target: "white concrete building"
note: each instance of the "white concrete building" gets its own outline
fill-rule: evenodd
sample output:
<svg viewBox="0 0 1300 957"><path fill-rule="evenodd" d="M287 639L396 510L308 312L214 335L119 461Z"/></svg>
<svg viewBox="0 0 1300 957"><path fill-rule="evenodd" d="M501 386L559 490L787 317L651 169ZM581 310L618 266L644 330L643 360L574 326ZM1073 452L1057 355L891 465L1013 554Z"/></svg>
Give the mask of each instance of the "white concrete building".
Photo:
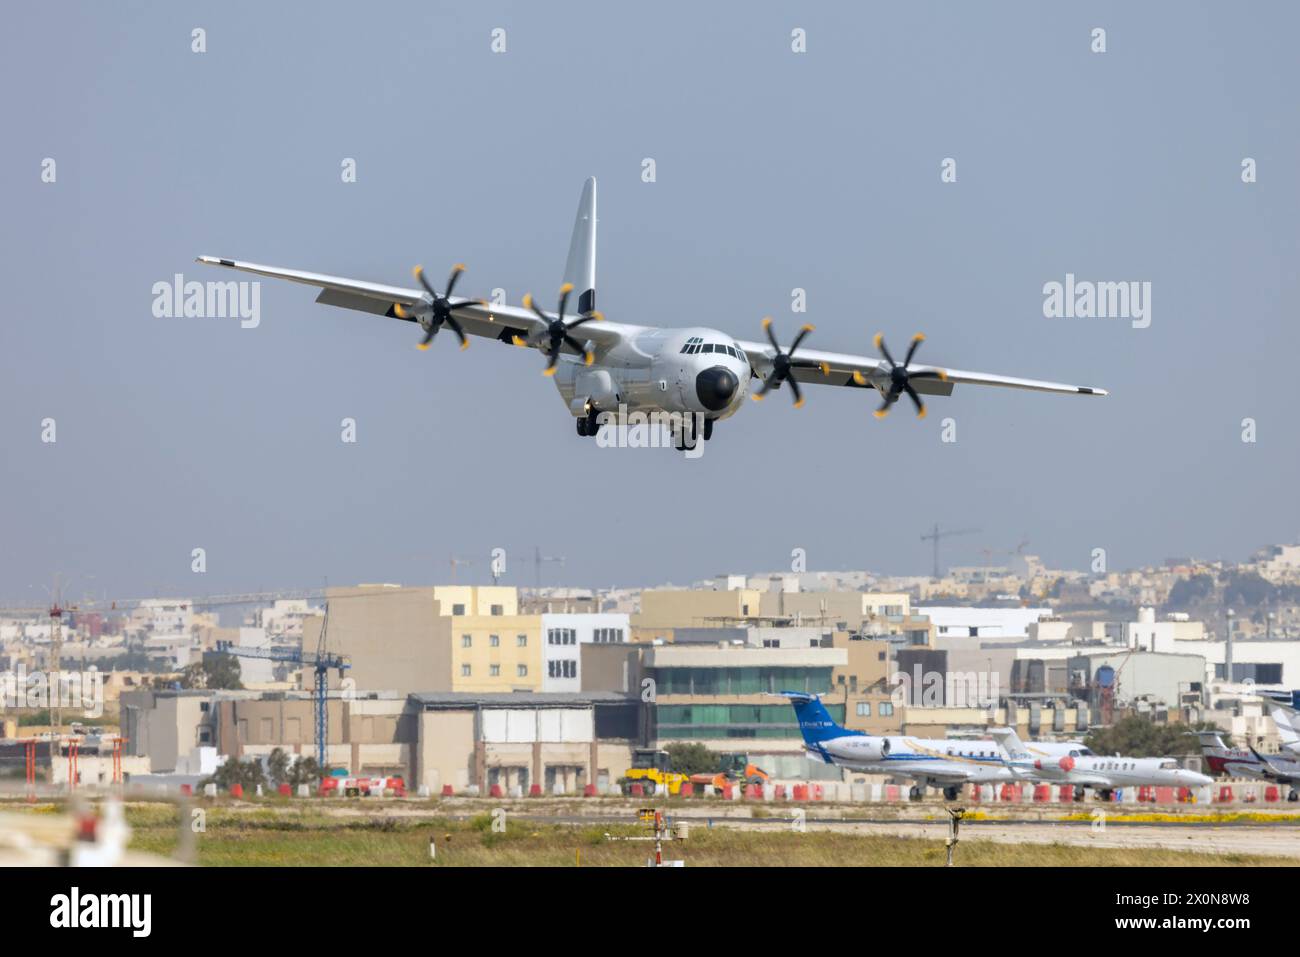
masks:
<svg viewBox="0 0 1300 957"><path fill-rule="evenodd" d="M254 626L263 629L268 637L301 641L303 633L303 620L321 614L321 608L310 606L306 599L282 599L274 601L270 607L258 609L254 614L253 621Z"/></svg>
<svg viewBox="0 0 1300 957"><path fill-rule="evenodd" d="M145 599L132 611L131 624L155 636L188 635L193 624L193 606L188 599Z"/></svg>
<svg viewBox="0 0 1300 957"><path fill-rule="evenodd" d="M240 667L241 682L248 688L275 683L274 673L276 662L269 659L239 656L237 659ZM265 629L260 627L239 627L237 645L240 650L270 651L271 642Z"/></svg>
<svg viewBox="0 0 1300 957"><path fill-rule="evenodd" d="M974 637L987 640L1021 641L1027 639L1030 624L1053 615L1052 609L1044 607L1028 608L1014 606L989 608L960 606L925 606L916 609L916 614L928 616L934 627L934 635L937 640L947 637Z"/></svg>
<svg viewBox="0 0 1300 957"><path fill-rule="evenodd" d="M620 613L578 614L545 613L540 616L543 660L542 693L578 693L581 689L581 660L580 645L590 643L610 644L627 642L630 637L629 615Z"/></svg>
<svg viewBox="0 0 1300 957"><path fill-rule="evenodd" d="M1139 650L1172 652L1185 650L1192 647L1185 642L1202 642L1206 640L1204 623L1190 620L1186 614L1170 614L1163 620L1157 620L1153 607L1140 607L1138 613L1138 622L1124 623L1122 631L1124 643L1131 648Z"/></svg>

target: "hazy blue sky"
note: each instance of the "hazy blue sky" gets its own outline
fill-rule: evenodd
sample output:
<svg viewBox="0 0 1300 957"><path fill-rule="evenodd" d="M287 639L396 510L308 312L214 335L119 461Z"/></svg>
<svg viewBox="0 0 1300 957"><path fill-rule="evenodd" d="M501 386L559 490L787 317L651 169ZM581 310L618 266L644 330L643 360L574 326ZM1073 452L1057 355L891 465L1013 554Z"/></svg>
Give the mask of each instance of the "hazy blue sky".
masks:
<svg viewBox="0 0 1300 957"><path fill-rule="evenodd" d="M1023 536L1052 564L1084 568L1095 546L1118 568L1184 554L1241 558L1263 543L1297 538L1296 304L1298 300L1300 8L1288 3L539 4L99 3L9 3L0 40L4 103L0 245L6 305L0 337L0 600L39 599L54 572L110 596L446 578L449 555L475 556L481 580L491 546L509 549L511 580L529 582L532 546L569 558L563 579L578 585L629 584L787 566L792 547L807 548L810 567L925 573L930 552L918 535L933 522L985 530L953 541L947 560L977 564L981 548L1012 549ZM1097 400L961 387L920 423L904 409L878 423L872 394L817 388L798 412L782 394L723 423L699 461L658 450L605 450L579 438L537 355L481 341L459 354L448 336L421 354L413 326L315 305L311 288L264 281L259 329L243 330L235 319L154 319L151 286L159 280L231 278L192 262L205 253L403 284L418 261L440 280L451 262L466 261L465 292L555 295L583 178L600 178L599 300L611 320L708 325L752 339L767 312L791 335L790 289L805 286L819 348L868 352L878 329L901 349L914 330L928 334L922 358L962 368L1105 386L1113 395ZM1086 279L1151 281L1153 322L1143 331L1115 319L1044 319L1042 285L1069 272ZM342 417L358 420L358 444L339 441ZM1106 28L1108 53L1090 53L1090 30ZM207 575L190 573L193 547L207 549ZM940 183L942 158L958 160L958 182ZM342 158L357 159L358 183L340 182ZM945 416L958 420L958 442L939 442ZM792 28L807 30L807 54L790 52ZM1258 160L1258 183L1240 182L1245 156ZM39 441L44 417L57 419L57 444ZM57 159L57 183L40 182L42 158ZM1240 441L1242 418L1258 420L1258 442ZM489 51L494 27L507 30L508 53ZM207 29L207 53L191 53L192 28ZM642 158L657 160L658 182L641 183Z"/></svg>

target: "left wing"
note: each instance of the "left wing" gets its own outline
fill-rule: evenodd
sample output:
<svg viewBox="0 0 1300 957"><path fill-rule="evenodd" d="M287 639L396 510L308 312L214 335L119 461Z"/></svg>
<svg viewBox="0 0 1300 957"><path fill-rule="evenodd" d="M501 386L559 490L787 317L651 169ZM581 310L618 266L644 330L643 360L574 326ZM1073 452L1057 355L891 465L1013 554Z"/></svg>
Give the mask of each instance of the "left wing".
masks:
<svg viewBox="0 0 1300 957"><path fill-rule="evenodd" d="M891 365L887 360L858 355L799 348L790 359L793 377L800 383L869 388L888 394L891 386ZM906 366L911 388L924 395L950 395L955 384L987 385L1063 394L1108 395L1105 389L1039 380L960 370L930 365L911 364ZM771 374L777 350L769 343L737 341L750 359L754 373L761 379Z"/></svg>
<svg viewBox="0 0 1300 957"><path fill-rule="evenodd" d="M409 313L403 315L394 307L411 307L426 297L423 289L390 285L208 256L199 256L197 262L300 283L320 288L316 302L410 322L416 321ZM467 334L494 339L510 344L517 338L526 340L546 328L533 310L520 306L486 304L474 298L452 303L455 315ZM598 352L623 340L629 334L629 327L607 322L584 324L578 338L591 340ZM572 353L572 349L565 347L564 351Z"/></svg>

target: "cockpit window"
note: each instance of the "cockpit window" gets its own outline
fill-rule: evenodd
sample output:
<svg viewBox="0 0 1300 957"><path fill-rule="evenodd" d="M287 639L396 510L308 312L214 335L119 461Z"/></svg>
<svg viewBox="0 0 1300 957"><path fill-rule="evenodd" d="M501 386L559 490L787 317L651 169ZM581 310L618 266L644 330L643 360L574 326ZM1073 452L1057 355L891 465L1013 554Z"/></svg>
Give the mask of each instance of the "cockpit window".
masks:
<svg viewBox="0 0 1300 957"><path fill-rule="evenodd" d="M737 347L718 343L704 343L701 337L690 337L680 350L681 354L693 355L702 353L711 354L726 354L746 363L748 360L744 352Z"/></svg>

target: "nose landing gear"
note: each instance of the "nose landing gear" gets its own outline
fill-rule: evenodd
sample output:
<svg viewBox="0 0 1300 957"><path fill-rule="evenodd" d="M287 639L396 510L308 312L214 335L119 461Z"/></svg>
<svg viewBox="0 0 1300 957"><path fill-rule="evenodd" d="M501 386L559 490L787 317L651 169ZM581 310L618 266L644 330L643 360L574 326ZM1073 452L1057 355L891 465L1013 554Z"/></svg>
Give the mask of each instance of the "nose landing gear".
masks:
<svg viewBox="0 0 1300 957"><path fill-rule="evenodd" d="M599 430L599 411L594 407L590 407L585 416L578 417L575 421L577 434L584 437L595 437Z"/></svg>

